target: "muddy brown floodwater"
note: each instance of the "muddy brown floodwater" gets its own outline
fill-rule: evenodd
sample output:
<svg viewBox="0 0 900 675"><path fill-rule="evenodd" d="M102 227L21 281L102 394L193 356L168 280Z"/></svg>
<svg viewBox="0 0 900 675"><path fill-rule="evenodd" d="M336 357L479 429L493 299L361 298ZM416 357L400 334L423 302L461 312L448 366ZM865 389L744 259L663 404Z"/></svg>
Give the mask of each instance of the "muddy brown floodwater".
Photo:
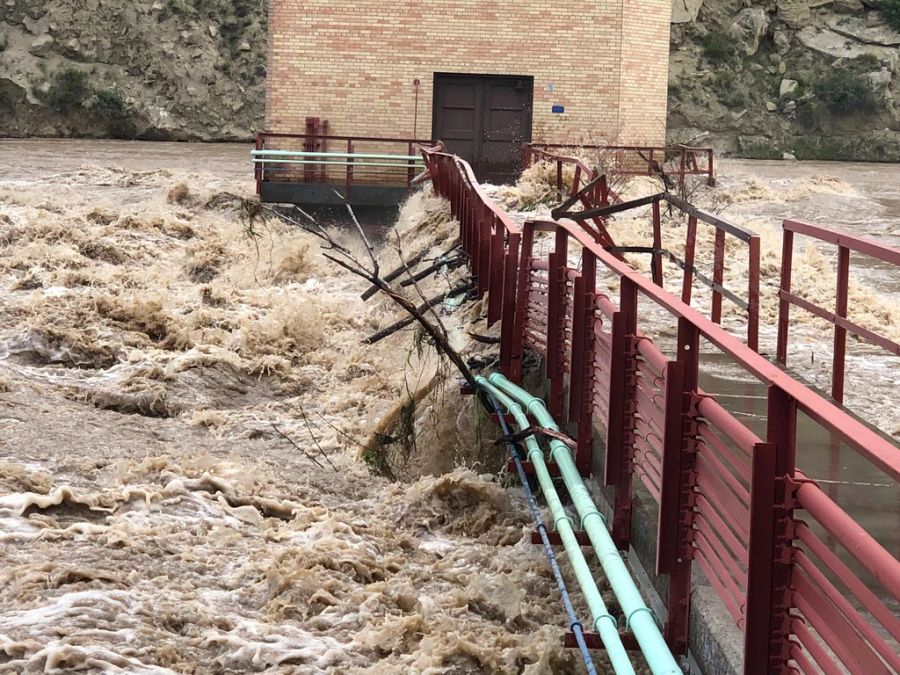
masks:
<svg viewBox="0 0 900 675"><path fill-rule="evenodd" d="M544 554L530 544L524 497L497 475L483 420L412 329L367 348L360 341L399 316L386 300L360 301L365 283L328 263L313 236L281 223L242 220L236 198L253 195L248 146L33 140L0 143L0 673L215 673L556 673L579 672L576 655L558 646L565 619ZM781 211L889 239L897 236L897 167L723 162L720 186L705 197L732 200L724 213L775 235ZM446 249L456 229L442 200L421 192L400 213L398 232L405 253ZM405 415L398 403L412 395L418 400L408 446L394 467L397 481L374 475L360 455L380 419ZM850 396L897 433L897 368L863 347L851 356L871 385ZM487 347L465 340L466 330L485 332L477 302L456 308L450 303L441 309L449 333L467 357L484 358ZM899 331L895 302L898 286L875 270L857 296L869 299L886 331ZM796 330L798 362L822 344L821 329L806 323ZM637 220L616 223L620 239L642 236ZM830 271L828 259L811 252L806 270ZM876 498L898 512L895 485ZM381 253L386 266L397 262L390 236ZM429 282L445 289L459 269ZM734 379L725 366L713 375L720 383ZM740 383L727 390L755 401ZM825 377L817 365L806 373L813 381ZM354 249L352 231L335 234ZM739 332L741 318L734 313L727 324Z"/></svg>

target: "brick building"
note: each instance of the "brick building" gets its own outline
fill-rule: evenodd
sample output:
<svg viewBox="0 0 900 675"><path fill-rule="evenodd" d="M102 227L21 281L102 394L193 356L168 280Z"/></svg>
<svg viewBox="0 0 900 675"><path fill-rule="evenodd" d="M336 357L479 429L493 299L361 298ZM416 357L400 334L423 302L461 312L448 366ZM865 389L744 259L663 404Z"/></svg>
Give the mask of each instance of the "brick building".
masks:
<svg viewBox="0 0 900 675"><path fill-rule="evenodd" d="M270 0L270 28L266 124L268 132L303 133L307 116L328 119L331 134L342 135L440 139L471 162L479 176L506 172L519 156L522 142L531 140L550 143L663 144L665 128L671 0L616 0L550 3L545 0L395 0Z"/></svg>

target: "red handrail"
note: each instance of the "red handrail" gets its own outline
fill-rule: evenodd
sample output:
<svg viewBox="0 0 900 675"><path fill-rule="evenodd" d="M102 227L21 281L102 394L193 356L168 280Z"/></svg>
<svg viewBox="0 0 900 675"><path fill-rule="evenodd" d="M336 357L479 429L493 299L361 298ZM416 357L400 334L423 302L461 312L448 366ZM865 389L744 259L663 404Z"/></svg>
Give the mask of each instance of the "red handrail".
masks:
<svg viewBox="0 0 900 675"><path fill-rule="evenodd" d="M449 155L423 150L437 193L449 199L482 289L502 288L501 370L511 378L520 378L523 351L529 347L544 356L550 410L559 421L577 423L576 464L585 475L592 471L592 437L597 426L606 432L603 482L614 487L612 530L619 547L630 545L634 477L643 481L659 504L657 573L669 575L668 614L665 633L672 649L683 653L687 646L693 559L697 560L745 636L744 673L772 673L819 664L825 671L884 672L897 668L896 644L900 639L900 624L885 600L900 601L900 562L795 466L799 412L897 481L900 476L900 448L753 351L740 340L620 260L573 220L510 223L478 186L469 166ZM698 387L701 338L715 346L769 389L766 434L763 440ZM638 298L648 299L669 313L678 326L675 356L670 360L638 331ZM620 280L618 307L595 288L598 263ZM544 258L535 255L534 242L538 230L553 234L554 250ZM817 523L846 554L836 556L803 521ZM841 560L853 557L873 579L865 581ZM581 252L580 266L572 268L573 243ZM828 579L834 577L847 589L841 590Z"/></svg>
<svg viewBox="0 0 900 675"><path fill-rule="evenodd" d="M900 268L900 249L831 229L796 220L783 220L783 242L778 329L777 358L784 365L787 361L790 305L795 305L835 325L831 395L838 403L843 401L845 376L846 338L848 332L858 336L894 355L900 356L900 344L847 319L850 270L850 253L853 251ZM791 292L794 233L801 234L838 247L838 265L836 285L836 303L834 312L825 309Z"/></svg>

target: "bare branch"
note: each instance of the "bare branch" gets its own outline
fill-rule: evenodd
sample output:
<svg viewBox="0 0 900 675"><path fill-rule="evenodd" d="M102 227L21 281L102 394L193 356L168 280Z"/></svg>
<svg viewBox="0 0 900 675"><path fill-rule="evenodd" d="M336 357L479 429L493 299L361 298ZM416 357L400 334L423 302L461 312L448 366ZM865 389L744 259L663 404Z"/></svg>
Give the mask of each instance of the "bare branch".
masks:
<svg viewBox="0 0 900 675"><path fill-rule="evenodd" d="M279 435L290 443L293 447L299 451L311 461L319 467L324 469L324 466L312 455L303 449L286 434L279 429L277 425L274 423L270 423L272 427Z"/></svg>
<svg viewBox="0 0 900 675"><path fill-rule="evenodd" d="M334 465L319 443L318 440L313 433L310 423L302 407L299 409L304 421L305 425L310 436L322 456L335 472L339 471Z"/></svg>

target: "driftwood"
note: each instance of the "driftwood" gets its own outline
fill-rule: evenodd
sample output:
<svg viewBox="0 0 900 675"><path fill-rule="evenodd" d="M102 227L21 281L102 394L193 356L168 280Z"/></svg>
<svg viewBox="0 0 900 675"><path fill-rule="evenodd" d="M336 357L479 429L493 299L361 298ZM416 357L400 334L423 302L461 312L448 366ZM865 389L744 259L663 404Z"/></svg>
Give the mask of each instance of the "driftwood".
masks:
<svg viewBox="0 0 900 675"><path fill-rule="evenodd" d="M421 314L433 307L442 302L447 298L457 296L474 288L474 283L469 281L430 299L415 308L416 312ZM407 316L363 340L363 344L374 344L391 335L411 324L417 319L413 316Z"/></svg>
<svg viewBox="0 0 900 675"><path fill-rule="evenodd" d="M384 281L391 282L395 280L405 272L410 271L426 258L429 252L428 248L421 251L407 260L401 262L401 265L382 277ZM362 300L367 300L376 294L379 289L377 285L371 285L361 296ZM438 257L444 257L454 250L459 246L458 237L447 250Z"/></svg>
<svg viewBox="0 0 900 675"><path fill-rule="evenodd" d="M409 279L402 281L400 287L407 287L413 285L417 282L422 280L434 273L445 267L449 270L453 270L465 264L466 258L462 255L452 258L441 258L434 264L418 272Z"/></svg>

